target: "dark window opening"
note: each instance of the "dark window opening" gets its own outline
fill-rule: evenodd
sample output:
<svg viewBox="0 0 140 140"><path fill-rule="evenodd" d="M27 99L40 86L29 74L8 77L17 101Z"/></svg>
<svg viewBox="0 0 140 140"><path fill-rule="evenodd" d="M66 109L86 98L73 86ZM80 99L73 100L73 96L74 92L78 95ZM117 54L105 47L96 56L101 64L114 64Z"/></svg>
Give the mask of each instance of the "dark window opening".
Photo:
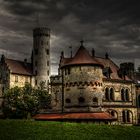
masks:
<svg viewBox="0 0 140 140"><path fill-rule="evenodd" d="M129 93L128 89L126 89L125 93L126 99L126 101L129 101Z"/></svg>
<svg viewBox="0 0 140 140"><path fill-rule="evenodd" d="M105 91L105 100L109 101L110 97L109 96L109 88L106 88Z"/></svg>
<svg viewBox="0 0 140 140"><path fill-rule="evenodd" d="M98 98L96 97L94 97L93 100L94 103L97 103L98 102Z"/></svg>
<svg viewBox="0 0 140 140"><path fill-rule="evenodd" d="M35 85L37 85L37 80L35 80Z"/></svg>
<svg viewBox="0 0 140 140"><path fill-rule="evenodd" d="M86 100L82 97L81 97L79 98L78 99L79 103L84 103L85 101Z"/></svg>
<svg viewBox="0 0 140 140"><path fill-rule="evenodd" d="M71 103L71 101L68 97L65 101L67 103Z"/></svg>
<svg viewBox="0 0 140 140"><path fill-rule="evenodd" d="M140 109L140 94L138 97L138 106Z"/></svg>
<svg viewBox="0 0 140 140"><path fill-rule="evenodd" d="M131 113L129 110L126 110L122 112L122 121L125 123L130 123L131 121L130 117Z"/></svg>
<svg viewBox="0 0 140 140"><path fill-rule="evenodd" d="M46 49L46 52L48 56L49 54L49 49Z"/></svg>
<svg viewBox="0 0 140 140"><path fill-rule="evenodd" d="M49 61L47 61L47 66L49 66Z"/></svg>
<svg viewBox="0 0 140 140"><path fill-rule="evenodd" d="M114 91L112 87L110 90L110 100L114 101Z"/></svg>
<svg viewBox="0 0 140 140"><path fill-rule="evenodd" d="M47 72L48 76L49 74L49 69Z"/></svg>

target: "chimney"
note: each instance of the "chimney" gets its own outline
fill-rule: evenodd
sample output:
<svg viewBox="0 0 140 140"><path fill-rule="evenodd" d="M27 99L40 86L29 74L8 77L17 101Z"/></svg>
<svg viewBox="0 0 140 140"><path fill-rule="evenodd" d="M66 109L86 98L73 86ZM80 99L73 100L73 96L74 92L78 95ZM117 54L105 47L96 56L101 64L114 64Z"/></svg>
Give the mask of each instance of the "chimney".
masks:
<svg viewBox="0 0 140 140"><path fill-rule="evenodd" d="M27 64L27 59L24 59L24 65L26 68Z"/></svg>
<svg viewBox="0 0 140 140"><path fill-rule="evenodd" d="M107 52L106 51L105 58L108 59L109 59L109 56Z"/></svg>
<svg viewBox="0 0 140 140"><path fill-rule="evenodd" d="M92 56L95 57L95 51L93 47L92 50Z"/></svg>

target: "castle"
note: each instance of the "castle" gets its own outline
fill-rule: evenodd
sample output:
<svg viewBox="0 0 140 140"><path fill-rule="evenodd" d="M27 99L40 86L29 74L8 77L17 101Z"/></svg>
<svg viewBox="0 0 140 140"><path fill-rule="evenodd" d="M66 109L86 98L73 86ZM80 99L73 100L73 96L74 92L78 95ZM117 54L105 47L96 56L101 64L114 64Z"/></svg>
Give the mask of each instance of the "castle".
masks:
<svg viewBox="0 0 140 140"><path fill-rule="evenodd" d="M106 122L113 121L113 123L122 124L137 124L140 118L140 88L139 84L135 84L134 67L133 63L122 63L119 68L110 58L108 54L106 53L104 58L96 57L94 48L90 54L84 46L83 41L82 41L75 55L65 59L64 52L61 53L60 61L58 71L58 75L50 76L50 29L43 27L33 29L33 49L31 59L31 63L28 63L26 59L22 62L17 60L7 59L3 54L1 58L0 74L1 82L0 86L1 92L1 102L2 100L2 94L6 88L11 88L15 86L19 86L20 87L24 86L26 82L30 83L34 87L38 85L41 81L45 81L48 90L52 97L51 107L52 107L51 111L56 119L61 119L81 121L92 121L96 122L99 121ZM51 118L50 115L46 115L46 120Z"/></svg>

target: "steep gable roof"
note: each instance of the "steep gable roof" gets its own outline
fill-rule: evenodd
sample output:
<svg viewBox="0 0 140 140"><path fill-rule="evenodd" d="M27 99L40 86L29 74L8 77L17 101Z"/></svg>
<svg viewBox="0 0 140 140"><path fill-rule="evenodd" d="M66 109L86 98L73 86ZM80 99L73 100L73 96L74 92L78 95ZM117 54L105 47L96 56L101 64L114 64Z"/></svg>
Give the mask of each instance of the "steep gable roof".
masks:
<svg viewBox="0 0 140 140"><path fill-rule="evenodd" d="M29 76L33 75L32 72L32 68L30 63L26 63L25 65L25 62L20 61L16 60L8 59L6 57L5 62L9 69L10 69L11 73L25 75L31 75Z"/></svg>

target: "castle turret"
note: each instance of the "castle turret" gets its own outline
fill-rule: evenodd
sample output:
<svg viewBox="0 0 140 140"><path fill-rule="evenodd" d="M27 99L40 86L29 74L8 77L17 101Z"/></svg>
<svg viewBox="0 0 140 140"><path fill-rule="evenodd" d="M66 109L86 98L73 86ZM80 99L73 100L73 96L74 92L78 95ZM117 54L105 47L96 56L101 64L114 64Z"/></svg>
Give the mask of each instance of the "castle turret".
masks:
<svg viewBox="0 0 140 140"><path fill-rule="evenodd" d="M33 31L33 73L35 76L35 84L38 85L39 85L39 83L43 81L44 82L46 83L46 87L48 85L50 72L50 29L49 29L45 27L41 27L39 28L35 28Z"/></svg>

